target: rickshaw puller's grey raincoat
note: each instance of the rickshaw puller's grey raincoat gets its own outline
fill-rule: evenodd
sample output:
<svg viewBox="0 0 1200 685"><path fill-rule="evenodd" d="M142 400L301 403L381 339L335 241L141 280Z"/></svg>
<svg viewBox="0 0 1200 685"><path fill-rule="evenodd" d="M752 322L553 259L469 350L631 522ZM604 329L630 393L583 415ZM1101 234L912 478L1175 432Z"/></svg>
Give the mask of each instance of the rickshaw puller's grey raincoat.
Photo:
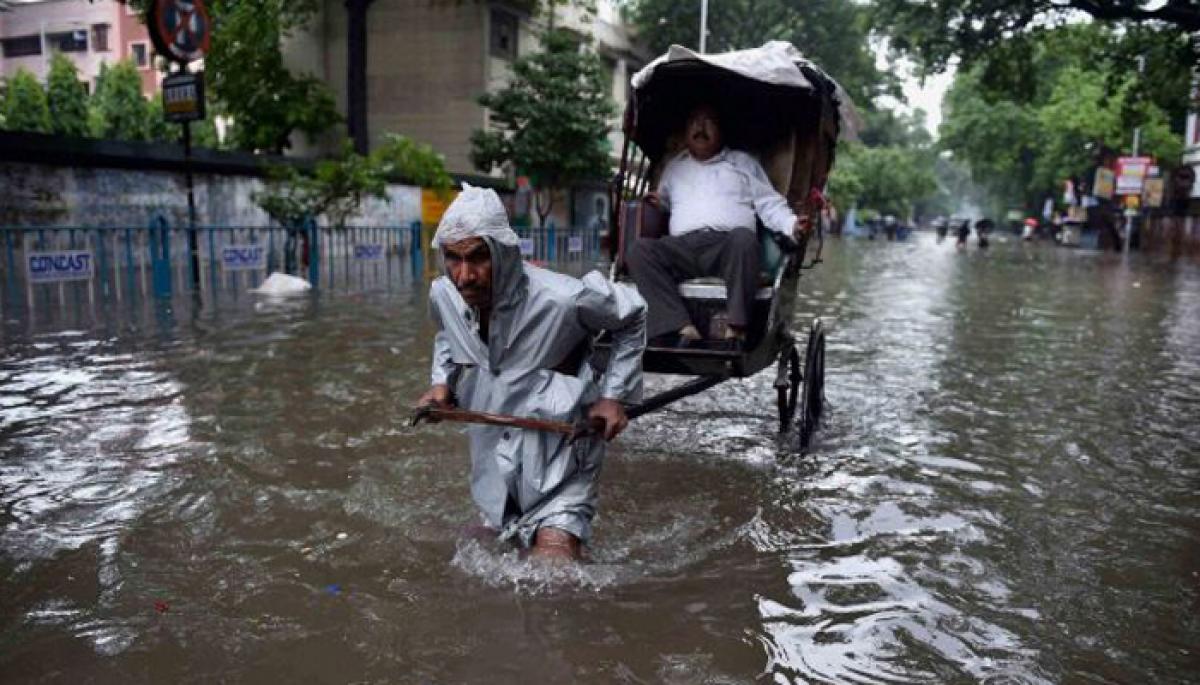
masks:
<svg viewBox="0 0 1200 685"><path fill-rule="evenodd" d="M596 271L577 279L524 263L510 231L500 237L480 230L491 252L493 302L487 344L479 336L478 312L464 301L448 276L435 279L430 290L431 316L438 329L433 350L432 383L449 385L459 406L465 409L571 422L582 419L587 408L600 397L633 404L641 399L646 305L634 289L609 282ZM597 480L606 448L602 436L581 439L571 446L563 435L540 431L482 425L469 427L472 496L489 524L501 530L502 539L516 538L528 548L539 527L557 527L587 542L597 499ZM605 372L600 376L589 360L592 339L603 330L613 336L612 354Z"/></svg>

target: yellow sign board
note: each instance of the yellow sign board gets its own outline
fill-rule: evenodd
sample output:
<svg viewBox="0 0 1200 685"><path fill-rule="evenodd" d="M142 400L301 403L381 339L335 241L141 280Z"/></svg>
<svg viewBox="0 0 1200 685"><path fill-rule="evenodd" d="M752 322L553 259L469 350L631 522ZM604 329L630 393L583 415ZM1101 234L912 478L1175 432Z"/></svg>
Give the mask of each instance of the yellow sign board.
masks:
<svg viewBox="0 0 1200 685"><path fill-rule="evenodd" d="M1164 190L1164 180L1160 177L1154 178L1147 178L1144 183L1143 192L1145 206L1153 208L1162 206Z"/></svg>
<svg viewBox="0 0 1200 685"><path fill-rule="evenodd" d="M427 188L421 188L421 220L424 225L436 225L441 219L449 205L457 196L459 191L455 190L446 191L442 194Z"/></svg>
<svg viewBox="0 0 1200 685"><path fill-rule="evenodd" d="M1099 167L1096 169L1095 180L1093 187L1093 196L1103 199L1112 199L1115 188L1115 175L1112 170L1104 167Z"/></svg>

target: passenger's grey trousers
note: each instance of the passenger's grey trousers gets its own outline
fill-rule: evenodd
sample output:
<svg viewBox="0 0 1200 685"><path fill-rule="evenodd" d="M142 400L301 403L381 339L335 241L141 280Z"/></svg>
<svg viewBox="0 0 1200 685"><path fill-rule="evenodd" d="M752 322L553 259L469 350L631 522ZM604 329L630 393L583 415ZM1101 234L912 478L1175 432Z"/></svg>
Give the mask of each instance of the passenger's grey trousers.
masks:
<svg viewBox="0 0 1200 685"><path fill-rule="evenodd" d="M678 291L678 283L689 278L719 276L725 280L728 298L727 311L729 324L740 327L748 326L759 273L759 247L755 229L739 228L727 231L703 230L655 239L639 239L632 245L627 258L628 267L641 295L648 303L647 338L677 331L692 322Z"/></svg>

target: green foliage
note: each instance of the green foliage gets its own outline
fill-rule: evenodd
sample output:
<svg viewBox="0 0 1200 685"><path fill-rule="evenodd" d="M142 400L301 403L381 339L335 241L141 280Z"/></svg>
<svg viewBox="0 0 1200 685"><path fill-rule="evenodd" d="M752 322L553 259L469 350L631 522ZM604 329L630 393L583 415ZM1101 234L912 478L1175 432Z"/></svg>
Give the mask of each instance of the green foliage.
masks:
<svg viewBox="0 0 1200 685"><path fill-rule="evenodd" d="M309 24L322 6L321 0L209 0L207 7L213 26L210 51L205 60L205 73L210 111L233 119L234 124L227 128L225 146L251 151L282 152L289 147L291 134L299 131L312 140L329 130L341 120L332 94L327 86L311 74L294 74L284 65L281 47L284 40ZM144 13L148 0L130 0L131 4Z"/></svg>
<svg viewBox="0 0 1200 685"><path fill-rule="evenodd" d="M252 199L271 217L285 226L297 226L307 217L325 216L333 227L344 227L346 220L357 212L364 199L371 197L386 199L386 180L382 167L377 160L355 154L350 143L345 141L340 157L318 162L310 173L303 172L293 166L268 166L268 182L263 190L252 195Z"/></svg>
<svg viewBox="0 0 1200 685"><path fill-rule="evenodd" d="M1175 81L1176 93L1158 83L1149 85L1124 63L1111 56L1127 53L1133 45L1143 45L1144 35L1138 32L1116 33L1098 25L1075 25L1041 33L1028 45L1031 70L1039 76L1017 95L996 87L996 65L980 63L960 73L946 96L940 143L970 167L973 179L986 190L992 207L1021 206L1035 210L1048 193L1056 196L1063 180L1072 176L1085 178L1102 153L1131 153L1133 128L1142 127L1140 153L1153 155L1166 167L1178 163L1182 145L1176 128L1183 117L1164 108L1186 103L1186 82Z"/></svg>
<svg viewBox="0 0 1200 685"><path fill-rule="evenodd" d="M214 23L211 50L205 61L207 84L213 97L220 102L220 111L238 122L231 132L233 146L243 149L281 152L290 146L289 139L293 132L300 132L312 139L326 131L340 120L332 94L324 84L310 74L295 75L285 67L281 48L282 40L308 23L321 4L315 0L213 0L208 6Z"/></svg>
<svg viewBox="0 0 1200 685"><path fill-rule="evenodd" d="M420 186L430 188L443 193L451 188L452 180L445 167L444 158L429 145L418 143L404 136L390 133L384 136L382 144L372 151L370 159L384 177L401 179Z"/></svg>
<svg viewBox="0 0 1200 685"><path fill-rule="evenodd" d="M165 121L161 97L156 97L148 100L147 105L146 133L148 141L176 143L182 141L182 133L180 124Z"/></svg>
<svg viewBox="0 0 1200 685"><path fill-rule="evenodd" d="M140 141L148 138L147 124L149 117L149 105L141 92L141 79L137 69L130 60L122 60L114 65L102 64L94 95L91 99L90 115L92 134L99 138Z"/></svg>
<svg viewBox="0 0 1200 685"><path fill-rule="evenodd" d="M13 76L8 78L6 92L3 103L4 126L7 130L48 133L53 129L46 94L33 74L20 67Z"/></svg>
<svg viewBox="0 0 1200 685"><path fill-rule="evenodd" d="M47 88L47 99L50 117L51 131L56 134L77 137L85 137L89 134L88 115L88 95L84 84L79 81L78 74L73 61L55 51L51 59Z"/></svg>
<svg viewBox="0 0 1200 685"><path fill-rule="evenodd" d="M550 29L541 36L542 51L518 58L512 65L513 79L502 91L482 95L478 102L489 109L493 130L476 130L471 136L473 164L485 172L498 165L512 163L520 173L528 174L545 193L546 199L539 193L537 208L543 224L553 205L553 191L579 180L605 177L609 171L608 120L614 109L604 86L603 65L594 53L581 47L577 34L561 29Z"/></svg>
<svg viewBox="0 0 1200 685"><path fill-rule="evenodd" d="M1200 31L1200 5L1186 0L1170 0L1164 3L1149 3L1144 0L928 0L919 3L908 0L874 0L876 22L889 34L893 48L915 55L931 73L941 71L957 56L968 66L978 61L999 57L999 63L1005 68L1014 64L1013 58L1026 46L1027 37L1043 31L1059 29L1076 20L1080 11L1089 14L1098 22L1127 29L1137 28L1179 36L1191 31ZM1176 62L1180 65L1196 63L1194 54L1191 60Z"/></svg>
<svg viewBox="0 0 1200 685"><path fill-rule="evenodd" d="M897 146L869 147L859 143L841 143L829 185L829 195L839 206L846 207L854 205L903 218L909 216L919 202L933 195L939 189L933 170L933 157L927 149Z"/></svg>
<svg viewBox="0 0 1200 685"><path fill-rule="evenodd" d="M870 16L867 6L847 0L721 0L709 3L707 51L716 52L757 47L769 40L787 40L838 80L856 102L867 108L875 96L885 93L899 95L898 83L894 77L879 70L869 43ZM700 3L694 0L637 0L633 5L632 18L639 31L639 37L647 42L654 53L661 54L673 43L698 49Z"/></svg>

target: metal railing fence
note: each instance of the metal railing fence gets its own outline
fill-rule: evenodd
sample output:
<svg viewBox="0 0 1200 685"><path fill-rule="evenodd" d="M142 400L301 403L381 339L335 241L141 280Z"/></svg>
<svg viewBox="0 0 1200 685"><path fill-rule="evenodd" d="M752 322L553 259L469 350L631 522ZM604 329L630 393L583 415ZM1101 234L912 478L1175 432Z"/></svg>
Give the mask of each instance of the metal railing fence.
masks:
<svg viewBox="0 0 1200 685"><path fill-rule="evenodd" d="M437 261L430 244L435 227L416 222L403 226L371 227L362 226L330 227L308 222L301 226L204 226L191 230L158 217L143 226L48 226L36 227L0 226L0 302L7 309L65 306L68 301L114 302L196 295L205 302L225 296L232 298L259 286L270 273L279 271L304 277L316 288L331 290L365 290L413 285L437 273ZM549 227L517 228L522 254L529 259L575 272L599 260L601 233L594 229Z"/></svg>

